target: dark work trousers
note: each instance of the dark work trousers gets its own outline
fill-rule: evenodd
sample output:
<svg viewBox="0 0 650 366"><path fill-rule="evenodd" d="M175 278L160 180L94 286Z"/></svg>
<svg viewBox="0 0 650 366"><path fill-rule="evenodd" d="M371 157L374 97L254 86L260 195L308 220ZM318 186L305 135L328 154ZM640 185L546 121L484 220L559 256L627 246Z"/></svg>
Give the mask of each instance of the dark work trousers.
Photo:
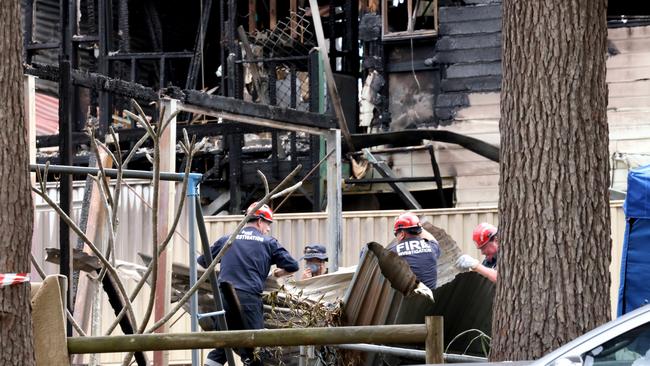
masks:
<svg viewBox="0 0 650 366"><path fill-rule="evenodd" d="M239 323L237 315L234 312L236 306L231 306L228 301L224 301L224 309L226 312L226 321L230 330L263 329L264 325L263 310L263 303L260 295L238 290L235 290L239 299L242 312L243 324ZM245 348L240 348L238 352L244 365L252 365L259 366L264 365L260 359L256 360L253 353L253 349ZM208 355L207 358L222 364L226 363L225 351L220 348L212 350Z"/></svg>

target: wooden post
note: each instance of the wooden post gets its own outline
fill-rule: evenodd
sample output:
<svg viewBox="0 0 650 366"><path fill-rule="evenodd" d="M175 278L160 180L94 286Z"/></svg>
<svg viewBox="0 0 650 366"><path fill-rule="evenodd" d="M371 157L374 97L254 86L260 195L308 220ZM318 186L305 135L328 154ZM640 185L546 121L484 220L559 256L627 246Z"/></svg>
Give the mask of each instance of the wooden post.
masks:
<svg viewBox="0 0 650 366"><path fill-rule="evenodd" d="M269 27L272 32L276 27L277 25L277 0L270 0L270 11L269 9L270 14L269 15L270 19L270 23Z"/></svg>
<svg viewBox="0 0 650 366"><path fill-rule="evenodd" d="M427 336L426 326L422 324L410 324L406 325L355 326L337 327L295 328L276 329L223 331L217 331L197 333L190 333L119 335L96 337L68 337L68 352L72 354L83 353L102 353L159 350L197 349L220 347L232 348L241 347L248 348L274 346L325 345L359 343L388 344L421 344Z"/></svg>
<svg viewBox="0 0 650 366"><path fill-rule="evenodd" d="M36 130L35 93L35 76L26 75L24 78L25 123L26 128L27 140L29 144L29 160L30 164L36 164ZM35 173L30 173L32 184L36 183L35 177L36 177Z"/></svg>
<svg viewBox="0 0 650 366"><path fill-rule="evenodd" d="M331 154L327 160L327 207L328 221L327 219L328 231L327 248L329 255L329 272L332 273L338 270L340 258L342 234L342 190L341 183L342 179L341 160L341 131L337 129L332 129L327 135L327 152L335 148L335 153Z"/></svg>
<svg viewBox="0 0 650 366"><path fill-rule="evenodd" d="M256 0L248 0L249 13L248 16L249 22L248 26L250 35L254 33L256 29Z"/></svg>
<svg viewBox="0 0 650 366"><path fill-rule="evenodd" d="M318 4L317 0L309 0L316 34L318 47L323 61L323 66L325 73L328 92L340 128L343 134L343 136L350 151L355 151L347 124L340 98L333 75L325 42L324 33L320 16Z"/></svg>
<svg viewBox="0 0 650 366"><path fill-rule="evenodd" d="M258 66L256 62L252 62L248 64L256 91L259 97L260 103L265 105L268 104L267 91L263 86ZM253 50L246 34L242 26L239 26L237 29L238 35L246 54L246 60L254 60Z"/></svg>
<svg viewBox="0 0 650 366"><path fill-rule="evenodd" d="M426 361L427 364L439 364L444 363L443 354L443 342L444 338L443 329L443 316L427 316L425 319L427 334L425 343Z"/></svg>
<svg viewBox="0 0 650 366"><path fill-rule="evenodd" d="M93 308L96 302L95 296L99 287L99 282L87 272L79 271L75 300L74 313L75 318L79 321L80 325L87 334L92 333L91 325L93 314ZM90 186L91 191L85 234L104 251L106 245L104 239L106 235L105 229L112 230L107 224L106 219L106 209L101 201L102 199L97 182L93 182ZM113 162L111 158L105 151L100 149L99 154L102 160L102 166L110 168ZM84 252L92 255L92 252L88 246L84 245L82 247ZM80 364L84 363L83 358L75 357L74 361ZM110 178L104 177L109 182ZM115 256L115 252L111 255Z"/></svg>
<svg viewBox="0 0 650 366"><path fill-rule="evenodd" d="M160 253L157 275L155 307L155 321L160 320L170 310L171 296L171 284L172 264L171 257L167 254L173 250L173 236L165 251ZM174 219L175 193L175 182L161 180L160 185L157 238L151 238L159 243L164 240ZM160 171L167 172L175 172L176 118L174 118L164 132L160 140ZM162 102L165 107L165 115L161 117L161 121L165 121L169 116L177 110L177 100L171 99L163 99ZM154 364L161 366L169 365L169 351L156 351L154 355ZM160 333L167 333L169 328L166 323L156 331Z"/></svg>
<svg viewBox="0 0 650 366"><path fill-rule="evenodd" d="M290 0L290 33L292 40L297 38L297 34L297 0ZM315 10L318 11L318 8Z"/></svg>

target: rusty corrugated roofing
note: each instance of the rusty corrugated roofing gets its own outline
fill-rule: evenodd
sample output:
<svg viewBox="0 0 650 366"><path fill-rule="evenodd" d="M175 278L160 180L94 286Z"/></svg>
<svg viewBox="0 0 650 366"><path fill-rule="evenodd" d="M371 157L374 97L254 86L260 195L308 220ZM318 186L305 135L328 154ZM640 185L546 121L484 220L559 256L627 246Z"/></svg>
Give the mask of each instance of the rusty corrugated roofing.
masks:
<svg viewBox="0 0 650 366"><path fill-rule="evenodd" d="M402 268L399 263L393 263L396 269L387 272L387 276L406 286L392 285L382 273L378 257L372 253L379 251L375 248L364 253L351 284L343 301L342 318L342 325L422 324L426 315L444 315L445 333L445 345L449 344L452 338L464 330L475 328L490 334L492 299L494 286L482 277L474 273L460 275L454 264L461 252L454 240L441 229L425 222L424 227L436 237L441 247L441 256L438 263L438 286L434 293L435 304L423 295L414 295L406 297L392 287L408 287L409 280L413 275L409 268ZM476 343L467 348L476 334L457 339L448 352L457 353L481 354L480 344ZM390 262L401 258L381 254L382 267L387 268L391 266ZM365 364L372 364L376 361L374 355L366 355ZM398 276L402 276L407 279L400 280Z"/></svg>

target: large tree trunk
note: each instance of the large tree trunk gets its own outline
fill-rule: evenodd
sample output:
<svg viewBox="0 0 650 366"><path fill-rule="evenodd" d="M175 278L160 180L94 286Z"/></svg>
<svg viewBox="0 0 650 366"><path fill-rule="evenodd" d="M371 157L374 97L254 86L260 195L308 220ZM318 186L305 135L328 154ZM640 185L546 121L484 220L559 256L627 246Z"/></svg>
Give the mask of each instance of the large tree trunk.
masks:
<svg viewBox="0 0 650 366"><path fill-rule="evenodd" d="M500 246L497 289L493 321L492 360L519 360L536 358L608 320L610 312L610 222L608 188L609 183L606 71L606 0L553 0L537 1L503 0L503 78L501 94L501 147L499 219Z"/></svg>
<svg viewBox="0 0 650 366"><path fill-rule="evenodd" d="M20 0L2 1L0 8L0 189L0 273L11 273L30 272L30 258L33 216L29 171L29 159L27 137L24 121L23 98L22 37ZM30 296L30 288L28 283L0 288L0 365L34 365Z"/></svg>

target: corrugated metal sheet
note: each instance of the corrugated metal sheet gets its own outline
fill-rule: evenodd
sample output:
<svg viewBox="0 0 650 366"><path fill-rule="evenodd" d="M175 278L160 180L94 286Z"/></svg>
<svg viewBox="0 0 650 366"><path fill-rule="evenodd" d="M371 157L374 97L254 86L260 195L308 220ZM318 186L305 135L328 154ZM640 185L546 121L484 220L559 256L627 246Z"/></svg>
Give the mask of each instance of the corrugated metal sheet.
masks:
<svg viewBox="0 0 650 366"><path fill-rule="evenodd" d="M119 224L117 236L116 259L143 264L137 255L138 252L151 253L151 203L152 187L148 181L129 181L128 186L123 189L120 199L120 207L118 216ZM47 274L58 273L58 265L44 262L46 247L58 247L59 236L58 231L58 215L37 195L34 199L35 205L35 218L34 233L32 243L32 252ZM187 219L182 214L171 256L175 262L187 263L188 254L186 241ZM83 182L76 182L73 191L73 218L79 217L84 188ZM103 293L102 312L102 335L106 331L115 317L108 303L107 297ZM134 303L135 312L139 320L145 311L149 288L145 286ZM190 331L189 318L184 312L178 321L170 329L174 332L186 332ZM186 362L191 358L191 351L170 351L170 363ZM103 364L121 364L122 354L101 354L101 360ZM58 191L55 183L50 183L47 194L58 202ZM125 286L128 292L132 291L136 284L136 280L124 276ZM36 272L32 271L32 278L40 278ZM72 243L76 242L76 235L72 235ZM118 328L113 334L121 334ZM148 359L152 359L151 353Z"/></svg>
<svg viewBox="0 0 650 366"><path fill-rule="evenodd" d="M385 211L343 212L343 234L341 266L357 265L362 247L368 242L389 243L393 238L392 229L394 218L404 211L389 210ZM478 258L481 254L472 243L471 232L476 225L481 222L498 223L498 211L496 207L433 209L415 211L426 220L446 231L453 238L464 253L471 254ZM302 213L298 214L275 214L272 234L297 258L306 244L315 242L326 243L328 236L326 229L327 213ZM612 305L617 304L614 300L618 290L621 249L625 228L625 219L622 207L622 201L614 201L611 206L612 242L612 263L610 270L612 277ZM215 216L206 218L207 229L211 239L225 234L234 229L243 216Z"/></svg>
<svg viewBox="0 0 650 366"><path fill-rule="evenodd" d="M36 133L38 135L49 135L58 134L58 105L59 107L58 98L39 93L35 93Z"/></svg>

